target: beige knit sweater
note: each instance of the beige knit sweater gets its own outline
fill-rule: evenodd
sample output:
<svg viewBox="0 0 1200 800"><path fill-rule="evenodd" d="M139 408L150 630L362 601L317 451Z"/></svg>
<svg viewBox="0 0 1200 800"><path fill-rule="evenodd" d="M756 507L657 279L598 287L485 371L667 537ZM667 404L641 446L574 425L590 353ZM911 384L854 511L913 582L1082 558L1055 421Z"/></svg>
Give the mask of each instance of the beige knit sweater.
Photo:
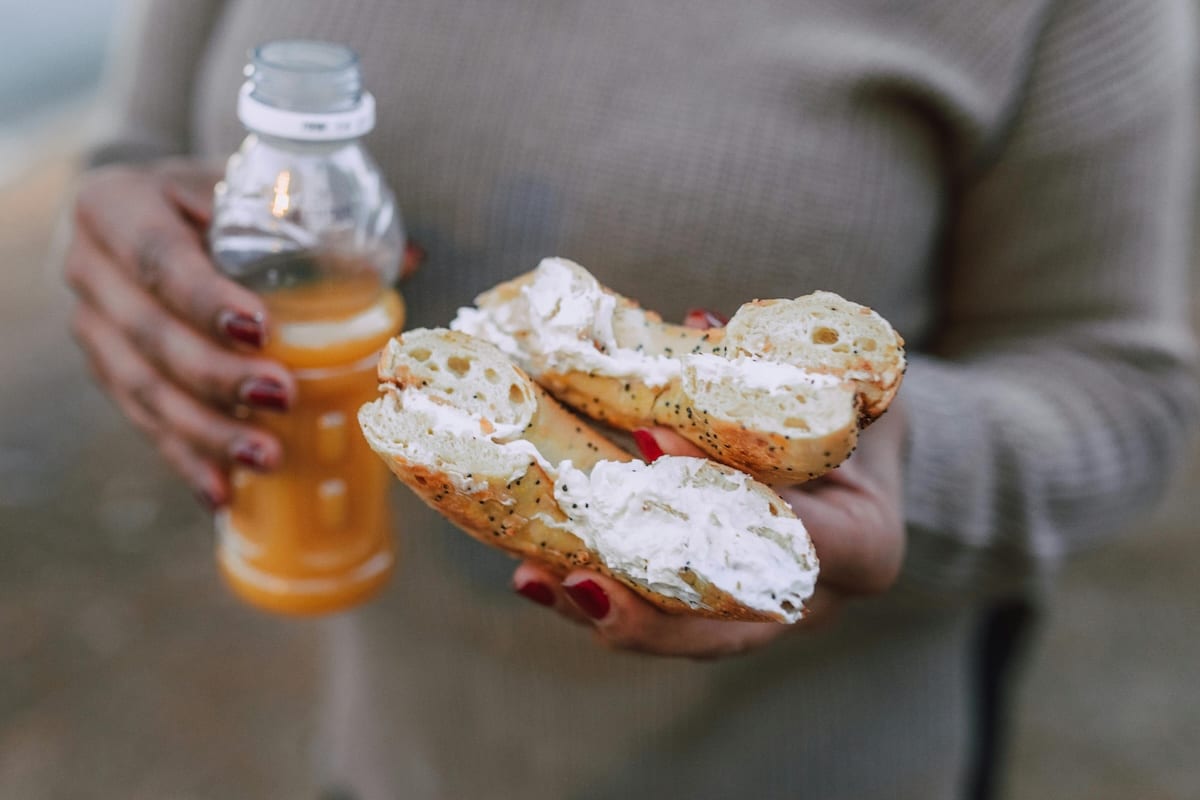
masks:
<svg viewBox="0 0 1200 800"><path fill-rule="evenodd" d="M478 291L555 253L582 262L612 287L674 317L693 305L731 311L744 300L830 289L880 309L906 336L915 350L903 391L913 420L907 459L908 554L902 584L884 597L858 603L834 629L790 638L748 658L702 665L599 651L581 630L511 595L511 561L463 537L398 490L404 563L387 595L369 608L328 622L328 680L318 758L322 775L364 798L952 798L959 792L973 728L969 647L979 608L990 598L1030 590L1069 554L1136 523L1162 488L1198 411L1184 288L1191 180L1192 27L1189 0L396 0L173 2L159 2L145 19L115 133L98 160L179 152L224 155L241 139L233 105L247 48L266 38L301 36L345 41L360 51L382 121L369 143L396 189L412 233L431 257L406 290L414 325L443 324Z"/></svg>

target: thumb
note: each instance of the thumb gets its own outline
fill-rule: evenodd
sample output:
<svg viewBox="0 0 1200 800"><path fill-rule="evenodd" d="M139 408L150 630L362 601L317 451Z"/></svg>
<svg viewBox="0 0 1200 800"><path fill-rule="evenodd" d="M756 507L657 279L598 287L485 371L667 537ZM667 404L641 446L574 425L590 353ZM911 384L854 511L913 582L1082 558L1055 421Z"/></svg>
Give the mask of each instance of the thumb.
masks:
<svg viewBox="0 0 1200 800"><path fill-rule="evenodd" d="M693 444L669 429L661 427L635 429L632 433L634 440L646 461L651 462L664 455L706 457L705 453Z"/></svg>
<svg viewBox="0 0 1200 800"><path fill-rule="evenodd" d="M687 311L683 324L686 328L705 330L722 327L728 324L729 319L719 312L706 308L694 308Z"/></svg>
<svg viewBox="0 0 1200 800"><path fill-rule="evenodd" d="M214 185L220 177L219 173L206 170L178 171L169 175L165 181L164 192L170 202L178 208L181 213L200 228L206 228L211 222L213 214L213 195Z"/></svg>

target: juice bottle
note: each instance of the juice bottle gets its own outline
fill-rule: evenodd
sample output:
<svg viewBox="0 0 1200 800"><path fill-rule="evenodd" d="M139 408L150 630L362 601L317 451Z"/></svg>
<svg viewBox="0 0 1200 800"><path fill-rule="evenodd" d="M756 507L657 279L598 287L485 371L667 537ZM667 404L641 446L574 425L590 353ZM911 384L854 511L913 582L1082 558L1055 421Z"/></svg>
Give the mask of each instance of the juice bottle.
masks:
<svg viewBox="0 0 1200 800"><path fill-rule="evenodd" d="M357 427L357 408L378 393L375 366L380 347L403 326L404 304L393 288L404 240L400 220L391 192L359 140L374 124L373 100L363 89L357 58L349 48L321 42L280 40L255 49L237 109L250 134L228 163L224 180L217 185L210 241L214 259L225 273L262 296L268 312L269 328L264 354L287 365L297 380L297 400L286 413L254 412L250 421L275 433L285 448L282 468L266 475L239 468L232 475L233 498L218 518L217 560L226 582L244 600L270 611L305 614L335 611L362 602L385 585L394 566L394 546L388 518L386 469L370 450Z"/></svg>

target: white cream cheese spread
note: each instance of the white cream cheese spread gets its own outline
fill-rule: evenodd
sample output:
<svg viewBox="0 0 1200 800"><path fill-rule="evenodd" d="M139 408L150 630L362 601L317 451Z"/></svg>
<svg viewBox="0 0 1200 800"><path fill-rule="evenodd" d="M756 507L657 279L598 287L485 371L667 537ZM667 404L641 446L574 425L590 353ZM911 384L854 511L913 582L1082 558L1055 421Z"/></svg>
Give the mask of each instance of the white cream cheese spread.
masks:
<svg viewBox="0 0 1200 800"><path fill-rule="evenodd" d="M766 497L752 489L751 479L742 473L722 471L705 459L667 456L652 463L600 461L589 474L574 468L570 461L559 464L555 498L571 520L570 529L596 552L608 567L664 595L698 607L701 594L683 578L689 571L747 606L794 621L800 618L803 605L813 592L818 572L818 561L802 522L795 517L773 514Z"/></svg>
<svg viewBox="0 0 1200 800"><path fill-rule="evenodd" d="M549 371L561 372L576 371L616 377L636 376L650 387L664 386L679 374L679 362L671 357L651 355L617 345L612 322L617 299L604 291L596 280L581 267L565 259L547 258L540 263L531 282L520 288L518 296L506 302L483 308L461 308L450 328L487 339L533 374Z"/></svg>
<svg viewBox="0 0 1200 800"><path fill-rule="evenodd" d="M537 462L550 471L553 467L532 443L518 437L524 428L521 424L509 425L491 424L490 433L479 416L467 413L456 407L436 402L419 389L409 388L401 390L391 385L383 385L383 396L363 407L359 413L360 425L373 429L376 440L388 441L401 457L412 463L434 466L445 470L452 483L462 492L478 492L486 488L486 483L464 473L440 456L439 452L452 451L456 443L463 446L472 440L488 441L494 446L494 457L489 447L488 471L505 474L508 481L514 480L525 473L531 462ZM396 437L375 421L402 415L425 426L425 436Z"/></svg>
<svg viewBox="0 0 1200 800"><path fill-rule="evenodd" d="M790 364L743 356L732 359L710 354L689 354L681 357L684 372L693 375L695 380L713 383L724 383L749 389L764 390L769 392L788 391L791 387L807 384L815 388L839 386L844 382L836 376L812 372Z"/></svg>

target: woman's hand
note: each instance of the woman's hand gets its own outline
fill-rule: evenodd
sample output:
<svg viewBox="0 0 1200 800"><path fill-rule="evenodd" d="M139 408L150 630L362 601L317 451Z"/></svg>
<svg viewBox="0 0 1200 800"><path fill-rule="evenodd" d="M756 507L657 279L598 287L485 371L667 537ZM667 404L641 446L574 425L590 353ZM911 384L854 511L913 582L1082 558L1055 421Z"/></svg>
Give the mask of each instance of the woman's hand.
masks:
<svg viewBox="0 0 1200 800"><path fill-rule="evenodd" d="M902 502L902 456L906 424L901 404L896 401L887 415L862 434L857 452L837 469L806 485L777 489L807 527L820 561L820 576L803 621L792 625L726 621L671 615L662 612L613 579L585 570L574 570L563 579L532 561L524 561L513 574L514 588L524 596L579 623L593 625L596 639L608 647L665 656L711 658L740 654L765 645L788 632L810 628L830 621L849 598L885 592L898 577L904 551L905 538ZM664 454L705 457L701 451L666 428L636 431L633 436L648 462ZM684 324L705 329L727 322L711 311L691 311Z"/></svg>
<svg viewBox="0 0 1200 800"><path fill-rule="evenodd" d="M561 580L535 562L526 561L514 572L515 590L575 621L592 625L597 639L608 647L666 656L713 658L739 654L762 646L791 631L813 627L830 621L849 598L883 592L896 581L904 551L904 530L901 503L901 452L905 428L901 411L894 409L862 435L859 450L838 469L808 484L778 490L805 524L820 560L820 578L804 619L793 625L725 621L673 615L662 612L613 579L586 570L575 570ZM657 456L646 436L663 452L674 455L703 455L692 445L666 429L653 429L637 437L648 460Z"/></svg>
<svg viewBox="0 0 1200 800"><path fill-rule="evenodd" d="M84 177L74 205L74 229L64 263L65 277L80 299L72 318L72 332L86 354L95 379L128 418L153 441L164 458L210 509L223 505L229 498L227 470L234 461L262 471L278 466L283 454L277 439L234 418L235 409L250 406L283 412L295 396L294 380L280 364L251 355L266 342L266 316L261 299L218 273L204 249L203 232L210 222L212 188L219 174L192 162L175 159L149 167L117 167L98 170Z"/></svg>

